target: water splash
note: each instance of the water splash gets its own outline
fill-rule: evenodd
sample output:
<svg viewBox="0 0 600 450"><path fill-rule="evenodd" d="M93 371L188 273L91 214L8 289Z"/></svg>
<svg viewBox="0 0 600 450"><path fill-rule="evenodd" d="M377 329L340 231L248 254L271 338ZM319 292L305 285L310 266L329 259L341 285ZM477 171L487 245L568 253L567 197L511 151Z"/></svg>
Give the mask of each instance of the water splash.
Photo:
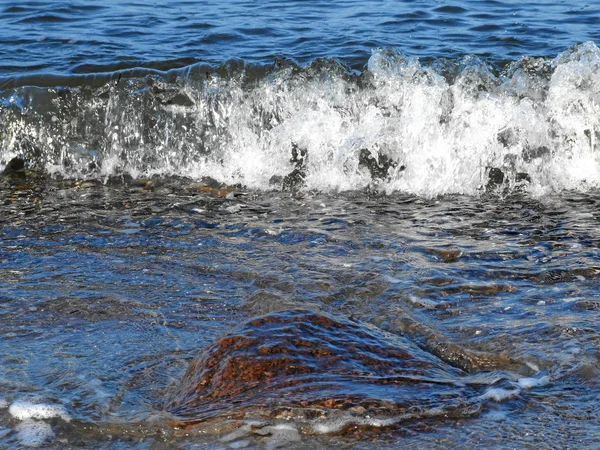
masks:
<svg viewBox="0 0 600 450"><path fill-rule="evenodd" d="M258 190L289 189L340 191L370 188L385 192L400 191L428 197L456 193L477 194L487 190L525 189L535 195L568 190L586 191L599 186L600 49L590 42L572 47L551 60L526 57L502 67L492 67L473 55L459 60L438 59L427 64L389 49L375 49L363 73L354 73L335 60L317 60L304 68L284 59L270 67L252 66L235 60L213 70L201 65L168 72L135 70L107 76L65 80L69 87L18 86L2 90L0 102L0 162L6 164L13 156L23 155L31 165L55 175L71 178L103 178L127 174L136 177L177 175L197 179L208 177L227 184L239 184Z"/></svg>

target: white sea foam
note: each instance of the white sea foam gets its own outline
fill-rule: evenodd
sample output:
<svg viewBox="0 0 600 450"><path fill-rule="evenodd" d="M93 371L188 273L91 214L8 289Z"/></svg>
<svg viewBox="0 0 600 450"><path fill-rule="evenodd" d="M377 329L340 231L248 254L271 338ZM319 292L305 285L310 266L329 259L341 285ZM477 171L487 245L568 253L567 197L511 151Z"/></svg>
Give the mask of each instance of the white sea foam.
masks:
<svg viewBox="0 0 600 450"><path fill-rule="evenodd" d="M500 402L513 397L517 396L521 391L520 389L514 389L510 390L502 388L490 388L479 398L493 400L497 402Z"/></svg>
<svg viewBox="0 0 600 450"><path fill-rule="evenodd" d="M72 419L71 418L63 407L59 405L55 405L40 403L36 403L28 401L16 401L10 405L8 412L15 418L19 420L37 419L40 420L58 417L68 422Z"/></svg>
<svg viewBox="0 0 600 450"><path fill-rule="evenodd" d="M270 435L269 439L267 440L266 449L286 448L290 446L290 444L301 441L300 435L297 428L291 424L278 424L264 428Z"/></svg>
<svg viewBox="0 0 600 450"><path fill-rule="evenodd" d="M249 444L249 440L245 439L252 434L267 437L265 448L269 449L284 448L288 447L292 443L301 441L298 429L293 423L287 423L269 424L257 421L250 421L246 422L241 426L235 430L221 437L220 441L228 444L229 448L244 448Z"/></svg>
<svg viewBox="0 0 600 450"><path fill-rule="evenodd" d="M80 99L81 110L61 112L52 116L76 115L71 121L87 120L90 142L83 142L78 127L57 127L50 119L32 122L38 115L3 114L0 159L5 162L25 149L25 142L44 150L46 170L68 176L84 176L93 169L96 176L105 177L127 173L133 176L182 175L198 179L209 176L221 182L261 189L279 188L273 177L281 179L301 166L303 188L325 191L353 190L372 185L385 192L400 191L426 196L454 193L478 194L486 187L491 169L502 171L506 188L521 184L535 195L566 190L586 190L600 186L600 49L590 41L563 52L553 60L524 58L508 67L501 76L492 73L484 62L472 56L454 62L457 67L453 76L441 76L444 71L387 50L375 50L359 83L332 62L329 66L283 69L245 84L243 79L214 77L202 85L193 80L185 86L163 83L162 88L188 96L189 106L166 107L151 95L144 80L133 80L130 95L95 96ZM375 176L364 162L364 154L381 163L385 158L394 163ZM305 153L301 163L292 157L293 146ZM94 117L105 119L93 124ZM156 123L148 130L148 122ZM154 115L151 121L142 118Z"/></svg>
<svg viewBox="0 0 600 450"><path fill-rule="evenodd" d="M523 389L529 389L540 386L543 386L549 383L550 379L548 376L543 376L539 378L529 378L531 377L520 378L517 382L518 386Z"/></svg>
<svg viewBox="0 0 600 450"><path fill-rule="evenodd" d="M54 433L50 425L46 422L30 419L25 419L16 426L17 437L21 445L27 447L38 447L43 445L47 441L54 437Z"/></svg>
<svg viewBox="0 0 600 450"><path fill-rule="evenodd" d="M335 420L320 421L316 423L312 426L313 430L317 433L325 434L332 433L339 431L345 427L350 423L350 418L339 418Z"/></svg>

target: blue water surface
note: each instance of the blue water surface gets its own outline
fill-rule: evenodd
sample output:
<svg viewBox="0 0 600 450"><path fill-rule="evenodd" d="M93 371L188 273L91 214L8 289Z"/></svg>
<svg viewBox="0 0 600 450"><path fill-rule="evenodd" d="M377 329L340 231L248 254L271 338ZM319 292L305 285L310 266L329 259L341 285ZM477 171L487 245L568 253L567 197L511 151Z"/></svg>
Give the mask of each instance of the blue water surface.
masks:
<svg viewBox="0 0 600 450"><path fill-rule="evenodd" d="M334 58L361 69L374 47L393 47L418 58L475 54L494 60L517 59L521 56L553 56L576 43L600 40L600 2L486 0L472 0L445 2L433 0L372 1L280 0L255 1L229 0L221 2L197 1L146 2L88 1L43 1L5 2L0 8L0 73L3 77L35 71L65 74L99 72L141 66L169 69L200 61L217 64L237 58L256 63L272 63L275 58L286 57L305 63L316 58Z"/></svg>

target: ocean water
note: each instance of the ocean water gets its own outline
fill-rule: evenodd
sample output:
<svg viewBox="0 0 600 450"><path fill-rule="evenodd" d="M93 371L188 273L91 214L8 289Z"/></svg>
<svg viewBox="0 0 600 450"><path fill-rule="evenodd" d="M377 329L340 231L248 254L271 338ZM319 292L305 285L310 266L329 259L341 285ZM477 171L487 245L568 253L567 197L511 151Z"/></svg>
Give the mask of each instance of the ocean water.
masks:
<svg viewBox="0 0 600 450"><path fill-rule="evenodd" d="M220 2L180 1L167 3L26 1L0 5L0 448L221 449L563 448L594 449L600 447L600 294L600 3L485 1L231 1Z"/></svg>

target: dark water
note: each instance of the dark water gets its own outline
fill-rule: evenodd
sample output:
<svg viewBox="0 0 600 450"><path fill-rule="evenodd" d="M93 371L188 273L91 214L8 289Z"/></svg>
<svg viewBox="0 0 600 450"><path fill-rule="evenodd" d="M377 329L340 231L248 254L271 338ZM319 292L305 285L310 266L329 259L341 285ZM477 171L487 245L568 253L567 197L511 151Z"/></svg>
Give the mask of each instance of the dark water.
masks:
<svg viewBox="0 0 600 450"><path fill-rule="evenodd" d="M5 448L445 448L599 448L600 302L600 95L599 4L494 1L234 2L221 3L27 2L0 7L0 290L0 447Z"/></svg>

